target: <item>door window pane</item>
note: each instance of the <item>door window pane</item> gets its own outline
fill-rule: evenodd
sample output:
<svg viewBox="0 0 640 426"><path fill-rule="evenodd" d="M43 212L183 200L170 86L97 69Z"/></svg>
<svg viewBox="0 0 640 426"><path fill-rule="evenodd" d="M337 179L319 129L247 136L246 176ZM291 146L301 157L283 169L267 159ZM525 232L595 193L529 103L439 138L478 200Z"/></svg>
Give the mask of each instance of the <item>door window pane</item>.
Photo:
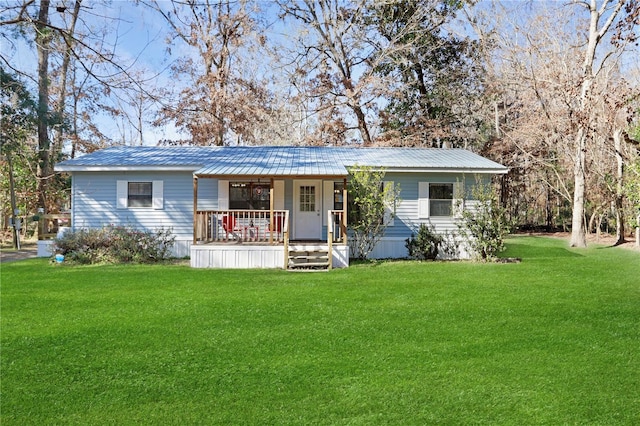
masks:
<svg viewBox="0 0 640 426"><path fill-rule="evenodd" d="M300 212L316 212L315 200L316 202L315 191L315 186L306 186L302 185L304 186L300 186Z"/></svg>

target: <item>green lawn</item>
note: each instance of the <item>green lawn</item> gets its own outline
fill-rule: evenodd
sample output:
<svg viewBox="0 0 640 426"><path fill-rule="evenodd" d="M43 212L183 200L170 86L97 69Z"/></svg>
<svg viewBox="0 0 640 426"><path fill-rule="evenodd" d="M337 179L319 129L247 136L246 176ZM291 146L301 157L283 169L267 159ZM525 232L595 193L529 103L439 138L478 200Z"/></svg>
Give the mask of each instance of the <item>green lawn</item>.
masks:
<svg viewBox="0 0 640 426"><path fill-rule="evenodd" d="M296 273L273 270L195 270L185 266L57 266L40 259L1 265L1 425L90 424L340 424L361 425L384 424L640 424L640 253L622 249L595 247L585 250L568 249L565 241L545 238L523 237L511 239L505 256L522 257L522 263L504 264L385 262L322 273Z"/></svg>

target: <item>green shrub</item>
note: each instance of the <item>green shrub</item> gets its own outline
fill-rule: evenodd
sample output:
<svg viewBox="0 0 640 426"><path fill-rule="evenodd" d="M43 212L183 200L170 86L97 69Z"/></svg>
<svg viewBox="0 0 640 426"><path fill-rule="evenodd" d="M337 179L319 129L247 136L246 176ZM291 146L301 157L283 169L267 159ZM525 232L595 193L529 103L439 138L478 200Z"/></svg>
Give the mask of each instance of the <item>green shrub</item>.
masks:
<svg viewBox="0 0 640 426"><path fill-rule="evenodd" d="M400 190L399 185L384 181L385 170L376 170L367 166L355 166L350 171L351 175L348 186L349 210L348 227L352 231L351 244L353 254L357 259L365 260L373 250L384 234L385 230L394 216L396 207L400 202L399 194Z"/></svg>
<svg viewBox="0 0 640 426"><path fill-rule="evenodd" d="M513 223L508 219L506 209L500 205L497 194L489 185L477 184L471 192L476 205L467 209L463 209L458 227L460 235L470 251L472 256L478 260L487 261L495 259L497 254L504 250L504 240L513 227Z"/></svg>
<svg viewBox="0 0 640 426"><path fill-rule="evenodd" d="M168 258L175 240L171 229L160 228L155 231L140 231L131 227L119 226L110 226L105 228L95 229L84 229L73 232L67 232L62 236L54 240L54 253L64 255L66 261L82 264L109 263L151 263L161 261Z"/></svg>
<svg viewBox="0 0 640 426"><path fill-rule="evenodd" d="M437 234L433 228L425 224L421 224L416 235L412 234L411 237L405 240L405 246L407 249L410 258L420 260L435 260L439 254L440 246L443 242L443 237Z"/></svg>

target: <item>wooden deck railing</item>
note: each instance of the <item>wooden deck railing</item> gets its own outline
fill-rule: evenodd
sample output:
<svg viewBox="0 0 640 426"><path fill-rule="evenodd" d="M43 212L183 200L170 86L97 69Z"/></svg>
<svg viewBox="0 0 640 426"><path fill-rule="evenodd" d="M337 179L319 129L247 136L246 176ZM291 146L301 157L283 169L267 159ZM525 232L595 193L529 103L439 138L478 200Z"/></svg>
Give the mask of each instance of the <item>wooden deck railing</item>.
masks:
<svg viewBox="0 0 640 426"><path fill-rule="evenodd" d="M55 238L61 227L71 227L71 213L59 213L57 214L42 214L38 215L38 240L46 240Z"/></svg>
<svg viewBox="0 0 640 426"><path fill-rule="evenodd" d="M343 244L347 244L346 218L344 216L345 212L342 210L330 210L326 213L328 214L327 223L328 224L327 231L328 255L328 259L329 263L328 268L333 269L333 244L338 243Z"/></svg>
<svg viewBox="0 0 640 426"><path fill-rule="evenodd" d="M344 210L329 210L327 223L328 223L328 240L330 236L333 243L347 244L347 236L346 221L344 217Z"/></svg>
<svg viewBox="0 0 640 426"><path fill-rule="evenodd" d="M289 219L289 210L274 210L272 216L270 211L258 210L200 210L195 213L194 234L194 243L235 242L285 243L288 239Z"/></svg>

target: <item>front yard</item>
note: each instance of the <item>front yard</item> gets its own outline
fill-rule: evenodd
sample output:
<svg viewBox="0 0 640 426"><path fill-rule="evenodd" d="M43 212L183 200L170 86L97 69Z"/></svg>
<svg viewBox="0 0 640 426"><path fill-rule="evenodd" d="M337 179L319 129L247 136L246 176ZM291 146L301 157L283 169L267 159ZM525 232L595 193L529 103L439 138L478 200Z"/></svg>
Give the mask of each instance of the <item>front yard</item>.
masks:
<svg viewBox="0 0 640 426"><path fill-rule="evenodd" d="M183 266L56 266L40 258L1 265L1 421L2 425L81 424L445 424L640 424L640 255L637 251L599 247L582 250L568 249L566 241L539 237L510 238L504 257L521 257L523 262L503 264L384 262L319 273L294 273L276 270L198 270Z"/></svg>

